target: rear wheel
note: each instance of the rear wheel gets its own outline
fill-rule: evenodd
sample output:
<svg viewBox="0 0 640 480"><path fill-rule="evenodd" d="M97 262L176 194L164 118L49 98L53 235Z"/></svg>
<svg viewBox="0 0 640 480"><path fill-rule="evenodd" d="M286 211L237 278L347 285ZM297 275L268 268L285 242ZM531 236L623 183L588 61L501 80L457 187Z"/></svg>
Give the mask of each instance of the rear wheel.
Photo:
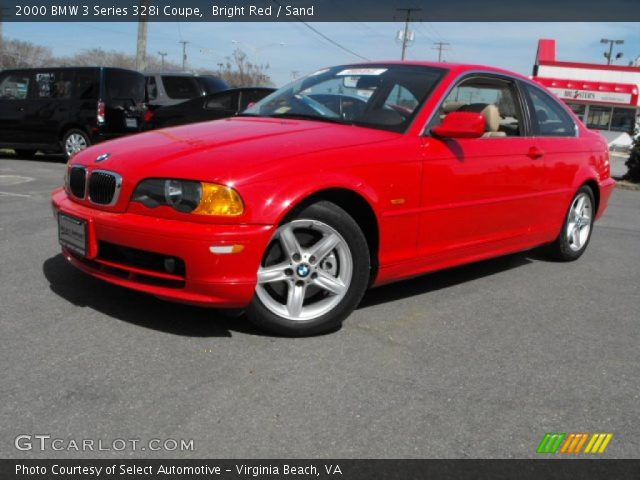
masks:
<svg viewBox="0 0 640 480"><path fill-rule="evenodd" d="M330 202L322 201L307 207L283 223L277 230L268 246L259 269L255 296L247 311L248 318L258 326L273 333L294 336L307 336L335 330L356 307L364 294L369 280L370 264L368 245L360 228L353 218L338 206Z"/></svg>
<svg viewBox="0 0 640 480"><path fill-rule="evenodd" d="M68 159L77 153L89 147L91 144L90 140L87 134L81 130L77 129L72 129L65 133L62 143L63 150Z"/></svg>
<svg viewBox="0 0 640 480"><path fill-rule="evenodd" d="M595 214L595 205L593 192L591 188L586 185L580 188L572 200L569 208L560 234L554 243L549 246L549 253L554 258L563 261L570 261L578 259L585 251L590 240L592 231Z"/></svg>

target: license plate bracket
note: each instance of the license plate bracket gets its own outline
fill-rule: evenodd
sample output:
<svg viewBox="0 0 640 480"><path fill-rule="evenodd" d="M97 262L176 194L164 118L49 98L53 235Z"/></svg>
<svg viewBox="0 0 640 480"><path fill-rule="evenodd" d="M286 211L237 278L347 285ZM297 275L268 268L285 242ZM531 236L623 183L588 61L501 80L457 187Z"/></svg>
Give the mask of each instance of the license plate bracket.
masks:
<svg viewBox="0 0 640 480"><path fill-rule="evenodd" d="M58 216L58 235L59 243L64 247L84 257L87 255L87 221L85 220L70 216L66 214L60 213Z"/></svg>

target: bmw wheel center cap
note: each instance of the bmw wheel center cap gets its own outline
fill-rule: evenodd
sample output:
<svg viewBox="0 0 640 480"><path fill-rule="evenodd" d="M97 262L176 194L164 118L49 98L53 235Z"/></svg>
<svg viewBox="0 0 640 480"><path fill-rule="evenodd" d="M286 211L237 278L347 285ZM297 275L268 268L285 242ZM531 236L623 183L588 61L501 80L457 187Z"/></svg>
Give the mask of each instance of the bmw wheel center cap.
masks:
<svg viewBox="0 0 640 480"><path fill-rule="evenodd" d="M303 278L309 275L310 271L310 267L306 264L301 264L297 266L296 272L298 276Z"/></svg>

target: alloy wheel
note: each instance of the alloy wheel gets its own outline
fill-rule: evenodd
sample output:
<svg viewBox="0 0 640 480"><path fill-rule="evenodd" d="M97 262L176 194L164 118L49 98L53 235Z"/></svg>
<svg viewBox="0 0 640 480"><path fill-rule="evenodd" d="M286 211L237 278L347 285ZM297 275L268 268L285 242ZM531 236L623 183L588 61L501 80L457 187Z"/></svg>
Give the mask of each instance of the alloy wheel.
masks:
<svg viewBox="0 0 640 480"><path fill-rule="evenodd" d="M309 320L317 318L329 312L338 305L348 292L353 273L353 257L346 241L333 227L316 220L294 220L278 228L267 250L263 263L258 270L257 295L267 309L278 316L291 320Z"/></svg>
<svg viewBox="0 0 640 480"><path fill-rule="evenodd" d="M592 222L592 213L593 211L591 197L585 193L579 193L575 198L570 208L569 215L566 227L566 236L569 246L573 251L577 251L581 250L588 240Z"/></svg>
<svg viewBox="0 0 640 480"><path fill-rule="evenodd" d="M68 157L70 157L79 152L87 148L88 145L86 140L81 134L77 133L72 133L68 135L65 141L65 151Z"/></svg>

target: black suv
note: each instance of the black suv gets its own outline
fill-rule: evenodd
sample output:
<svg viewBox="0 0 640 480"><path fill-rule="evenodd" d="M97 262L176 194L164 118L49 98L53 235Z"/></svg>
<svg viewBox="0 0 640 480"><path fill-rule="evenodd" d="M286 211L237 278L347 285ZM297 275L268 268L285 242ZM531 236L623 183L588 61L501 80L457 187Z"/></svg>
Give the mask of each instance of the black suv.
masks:
<svg viewBox="0 0 640 480"><path fill-rule="evenodd" d="M7 70L0 72L0 148L13 148L19 156L31 156L38 150L49 152L62 151L69 157L94 143L139 131L144 114L145 88L145 77L137 72L118 68L96 67L74 67L70 68L50 68Z"/></svg>

